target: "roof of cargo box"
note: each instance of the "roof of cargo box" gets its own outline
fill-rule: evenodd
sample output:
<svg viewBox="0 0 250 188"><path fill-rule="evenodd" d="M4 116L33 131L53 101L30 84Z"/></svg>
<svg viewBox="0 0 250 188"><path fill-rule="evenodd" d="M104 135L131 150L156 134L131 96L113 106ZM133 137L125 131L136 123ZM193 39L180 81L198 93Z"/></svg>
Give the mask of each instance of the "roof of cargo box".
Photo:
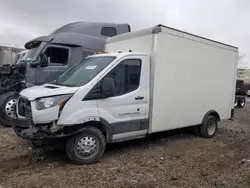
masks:
<svg viewBox="0 0 250 188"><path fill-rule="evenodd" d="M119 41L130 38L134 38L139 36L143 36L153 34L157 34L161 32L162 32L162 28L166 29L170 31L173 31L177 32L191 36L204 40L212 42L217 44L226 46L238 50L238 47L237 47L227 44L213 40L200 36L193 34L180 30L173 28L160 24L156 25L156 26L140 30L128 33L123 34L116 36L108 38L106 42L109 43L116 42L114 41Z"/></svg>

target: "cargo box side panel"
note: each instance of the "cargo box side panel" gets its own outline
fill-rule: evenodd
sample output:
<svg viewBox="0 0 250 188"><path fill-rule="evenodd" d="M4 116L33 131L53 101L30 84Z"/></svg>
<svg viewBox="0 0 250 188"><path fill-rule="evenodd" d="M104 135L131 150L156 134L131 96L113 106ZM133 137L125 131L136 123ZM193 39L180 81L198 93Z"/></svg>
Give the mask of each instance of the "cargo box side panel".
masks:
<svg viewBox="0 0 250 188"><path fill-rule="evenodd" d="M200 124L204 116L208 111L213 110L217 111L222 119L230 118L231 111L234 93L234 86L236 62L237 50L233 50L208 43L201 41L197 38L189 39L179 33L175 36L173 33L169 34L165 32L160 32L157 37L156 54L154 81L154 87L151 119L149 132L156 132Z"/></svg>

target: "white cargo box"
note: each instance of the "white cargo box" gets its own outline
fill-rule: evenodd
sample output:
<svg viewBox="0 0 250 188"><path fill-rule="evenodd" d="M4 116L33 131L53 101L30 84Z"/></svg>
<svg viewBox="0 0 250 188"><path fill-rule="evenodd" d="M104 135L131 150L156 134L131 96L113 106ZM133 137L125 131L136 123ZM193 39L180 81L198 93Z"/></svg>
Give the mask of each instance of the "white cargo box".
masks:
<svg viewBox="0 0 250 188"><path fill-rule="evenodd" d="M147 52L151 57L151 69L150 98L149 119L150 123L149 128L149 132L156 132L195 125L200 124L206 113L210 111L214 111L218 113L221 119L229 119L231 116L231 111L234 107L237 59L239 50L235 47L214 41L161 25L158 26L151 28L110 38L107 40L106 51L111 52L115 52L119 51L126 52L130 50L134 52Z"/></svg>

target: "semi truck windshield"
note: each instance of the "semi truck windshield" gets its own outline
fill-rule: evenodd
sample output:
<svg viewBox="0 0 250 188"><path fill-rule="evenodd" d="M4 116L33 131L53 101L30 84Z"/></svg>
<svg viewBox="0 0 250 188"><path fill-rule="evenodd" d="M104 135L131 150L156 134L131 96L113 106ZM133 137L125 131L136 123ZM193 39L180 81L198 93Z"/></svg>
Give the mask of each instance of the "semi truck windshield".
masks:
<svg viewBox="0 0 250 188"><path fill-rule="evenodd" d="M56 80L52 83L58 85L73 86L71 87L77 86L81 86L86 84L90 81L98 74L115 59L115 57L107 56L105 57L93 57L87 58L81 62L77 64L62 75Z"/></svg>
<svg viewBox="0 0 250 188"><path fill-rule="evenodd" d="M35 58L36 53L39 47L39 45L34 46L36 47L30 49L25 52L27 53L23 56L22 60L27 61L34 60Z"/></svg>

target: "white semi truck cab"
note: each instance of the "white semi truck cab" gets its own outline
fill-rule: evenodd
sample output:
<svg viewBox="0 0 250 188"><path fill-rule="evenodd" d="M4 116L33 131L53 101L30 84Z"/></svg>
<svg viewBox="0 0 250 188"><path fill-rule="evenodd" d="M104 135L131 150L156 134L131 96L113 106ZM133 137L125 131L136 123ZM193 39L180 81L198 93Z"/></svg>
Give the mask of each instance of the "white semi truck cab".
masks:
<svg viewBox="0 0 250 188"><path fill-rule="evenodd" d="M18 119L13 121L15 131L18 136L31 140L39 140L67 138L66 149L68 157L76 163L83 164L88 164L97 162L103 154L107 143L142 138L148 134L186 127L193 126L197 133L204 138L210 138L214 136L217 129L218 121L231 118L233 114L237 58L238 52L237 48L160 25L155 27L110 38L106 42L106 50L110 52L87 57L81 62L77 64L54 81L50 83L25 89L20 94L17 106Z"/></svg>

